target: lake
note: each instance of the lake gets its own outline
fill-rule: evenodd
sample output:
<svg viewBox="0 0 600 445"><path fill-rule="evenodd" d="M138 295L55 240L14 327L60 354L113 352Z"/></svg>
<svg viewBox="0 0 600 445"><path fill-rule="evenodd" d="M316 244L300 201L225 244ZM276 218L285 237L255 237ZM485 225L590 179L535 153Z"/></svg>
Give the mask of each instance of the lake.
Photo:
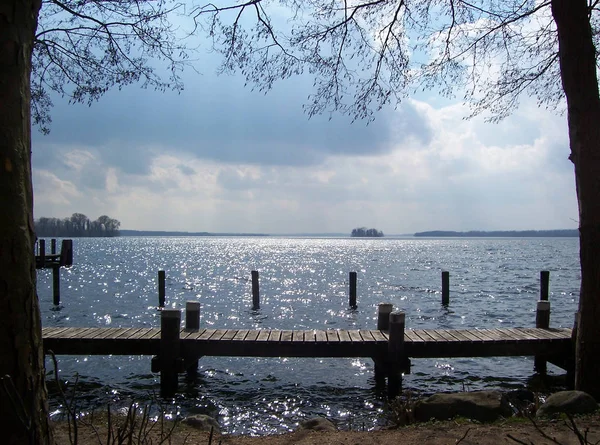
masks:
<svg viewBox="0 0 600 445"><path fill-rule="evenodd" d="M217 328L340 329L376 328L377 303L389 302L406 313L406 328L468 328L531 327L535 325L535 308L539 295L539 271L550 270L551 327L571 327L578 300L580 277L578 238L453 238L449 239L393 238L218 237L168 238L74 238L74 267L61 270L61 307L55 308L52 303L52 276L49 270L38 271L38 286L43 326L112 327L159 327L161 317L158 309L157 270L166 270L166 307L183 308L188 299L201 302L201 326ZM373 365L370 359L273 359L205 357L199 361L199 381L186 383L184 374L180 379L181 394L164 407L171 415L204 413L214 416L226 433L267 434L289 431L305 418L323 414L345 425L370 429L385 423L385 398L374 390ZM102 409L107 403L126 407L131 399L148 404L159 390L159 376L150 372L150 356L59 356L59 377L72 383L78 375L78 405L83 409ZM411 374L404 377L404 389L418 394L491 388L510 389L523 387L533 372L533 358L414 359ZM250 270L260 271L261 309L252 311ZM348 308L348 272L358 272L358 309ZM441 306L441 270L450 271L450 306ZM62 408L50 383L51 407L58 414ZM48 381L54 378L51 361L47 359ZM549 372L562 372L550 365Z"/></svg>

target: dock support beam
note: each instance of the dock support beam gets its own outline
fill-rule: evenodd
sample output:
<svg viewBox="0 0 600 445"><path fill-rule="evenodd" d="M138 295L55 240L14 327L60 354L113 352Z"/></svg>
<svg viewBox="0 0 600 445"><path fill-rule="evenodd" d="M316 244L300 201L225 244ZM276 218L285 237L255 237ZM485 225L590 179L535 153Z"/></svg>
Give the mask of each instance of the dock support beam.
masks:
<svg viewBox="0 0 600 445"><path fill-rule="evenodd" d="M357 308L357 272L350 272L349 275L349 304L350 308L355 309Z"/></svg>
<svg viewBox="0 0 600 445"><path fill-rule="evenodd" d="M536 319L536 328L548 329L550 322L550 301L541 300L537 302ZM547 371L547 363L546 359L542 357L536 356L534 359L534 371L540 374L545 375Z"/></svg>
<svg viewBox="0 0 600 445"><path fill-rule="evenodd" d="M185 331L198 331L200 327L200 302L196 301L186 301L185 318ZM188 378L193 378L197 374L198 366L198 358L187 355L184 357L185 361L185 366Z"/></svg>
<svg viewBox="0 0 600 445"><path fill-rule="evenodd" d="M60 305L60 266L57 265L52 267L53 287L53 304L56 306Z"/></svg>
<svg viewBox="0 0 600 445"><path fill-rule="evenodd" d="M400 394L402 390L402 368L405 361L404 348L405 312L395 311L390 314L388 349L388 397L391 401Z"/></svg>
<svg viewBox="0 0 600 445"><path fill-rule="evenodd" d="M159 270L158 273L158 285L159 303L159 307L162 308L165 306L165 271L163 270Z"/></svg>
<svg viewBox="0 0 600 445"><path fill-rule="evenodd" d="M540 271L540 300L547 301L549 298L549 278L550 272L548 271Z"/></svg>
<svg viewBox="0 0 600 445"><path fill-rule="evenodd" d="M378 305L377 320L377 329L383 331L389 331L390 314L393 310L393 305L390 303L381 303ZM376 388L385 388L386 367L385 363L387 359L385 357L379 358L373 358L374 364L374 375Z"/></svg>
<svg viewBox="0 0 600 445"><path fill-rule="evenodd" d="M38 253L39 259L39 261L41 264L43 268L45 264L45 240L43 239L39 239L38 241L39 249Z"/></svg>
<svg viewBox="0 0 600 445"><path fill-rule="evenodd" d="M260 302L259 279L259 274L257 270L251 271L252 291L252 310L256 310L260 309Z"/></svg>
<svg viewBox="0 0 600 445"><path fill-rule="evenodd" d="M448 306L449 302L449 271L442 271L442 305Z"/></svg>
<svg viewBox="0 0 600 445"><path fill-rule="evenodd" d="M161 313L161 325L160 354L158 359L160 368L160 393L162 398L170 398L176 393L178 385L178 373L181 367L180 350L180 333L181 311L177 309L164 309Z"/></svg>

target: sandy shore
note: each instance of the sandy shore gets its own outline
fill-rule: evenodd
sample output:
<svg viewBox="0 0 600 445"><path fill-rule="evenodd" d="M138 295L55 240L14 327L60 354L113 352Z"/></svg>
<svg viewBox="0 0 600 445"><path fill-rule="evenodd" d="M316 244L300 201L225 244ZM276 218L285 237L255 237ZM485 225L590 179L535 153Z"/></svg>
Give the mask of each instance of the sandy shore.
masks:
<svg viewBox="0 0 600 445"><path fill-rule="evenodd" d="M463 420L459 421L431 422L406 426L394 429L367 432L349 431L327 432L300 430L288 434L254 437L230 435L215 435L212 444L245 445L384 445L431 445L454 444L471 445L476 444L485 445L526 443L538 445L549 444L581 444L567 420L549 420L539 421L537 429L529 419L511 419L506 421L489 424L479 424ZM175 445L186 444L209 444L209 434L178 423L168 442ZM93 428L87 425L79 425L78 443L83 445L106 444L107 435L106 422L98 419ZM600 414L576 418L576 426L582 434L588 433L588 443L593 444L600 440ZM55 430L55 440L57 444L69 444L67 422L54 422ZM146 443L160 443L160 425L155 425Z"/></svg>

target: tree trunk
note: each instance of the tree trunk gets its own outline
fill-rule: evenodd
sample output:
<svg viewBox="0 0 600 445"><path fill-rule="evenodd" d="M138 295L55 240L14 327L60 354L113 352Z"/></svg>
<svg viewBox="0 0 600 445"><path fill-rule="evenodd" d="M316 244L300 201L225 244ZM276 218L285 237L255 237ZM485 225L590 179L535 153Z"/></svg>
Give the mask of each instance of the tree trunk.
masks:
<svg viewBox="0 0 600 445"><path fill-rule="evenodd" d="M581 279L579 307L579 320L577 337L575 381L576 388L588 392L600 401L600 368L597 361L600 356L600 141L600 101L596 71L596 52L593 42L586 0L552 0L552 13L558 29L559 53L562 81L567 100L568 110L568 123L571 153L570 158L574 164L576 185L579 208Z"/></svg>
<svg viewBox="0 0 600 445"><path fill-rule="evenodd" d="M0 207L2 214L0 221L0 416L2 422L2 443L15 444L41 444L50 442L41 333L41 323L37 298L34 251L33 204L31 164L30 79L32 49L41 0L0 0Z"/></svg>

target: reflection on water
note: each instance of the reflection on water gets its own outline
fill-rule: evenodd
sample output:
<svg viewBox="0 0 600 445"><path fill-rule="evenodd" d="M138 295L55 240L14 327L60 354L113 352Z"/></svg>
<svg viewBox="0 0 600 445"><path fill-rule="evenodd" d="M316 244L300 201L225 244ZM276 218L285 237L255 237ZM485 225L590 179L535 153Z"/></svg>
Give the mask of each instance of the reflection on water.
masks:
<svg viewBox="0 0 600 445"><path fill-rule="evenodd" d="M289 329L339 328L355 329L376 327L376 304L386 301L407 312L407 328L447 328L533 326L535 303L539 294L539 270L551 270L552 326L571 326L576 304L580 279L577 239L405 239L269 238L131 238L74 240L75 266L61 273L61 308L52 307L51 272L39 271L38 286L44 326L119 327L159 327L157 270L166 270L167 307L184 308L186 300L201 301L201 325L211 327L249 329L266 328ZM203 357L200 361L197 381L187 381L183 374L180 379L182 391L166 408L173 414L205 413L215 416L226 433L261 434L288 431L304 418L322 414L337 420L342 425L364 425L367 430L384 422L385 400L375 390L371 361L359 359L268 359ZM150 402L158 388L158 374L150 374L150 357L88 356L60 356L60 378L73 381L78 374L78 402L83 409L103 407L108 401L125 406L131 398L141 403ZM448 390L521 387L532 372L532 360L528 358L414 359L411 374L405 377L404 387L414 392L427 393ZM250 270L260 271L261 310L251 310ZM358 271L358 310L348 309L348 271ZM449 308L441 305L440 270L450 270L451 293ZM53 406L57 408L56 387L48 377Z"/></svg>

